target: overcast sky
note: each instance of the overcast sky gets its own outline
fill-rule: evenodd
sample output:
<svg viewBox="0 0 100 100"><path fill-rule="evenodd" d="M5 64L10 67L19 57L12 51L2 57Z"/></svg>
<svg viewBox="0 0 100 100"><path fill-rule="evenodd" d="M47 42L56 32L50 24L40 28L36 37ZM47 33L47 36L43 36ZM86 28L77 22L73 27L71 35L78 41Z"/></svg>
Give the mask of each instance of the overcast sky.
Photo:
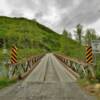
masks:
<svg viewBox="0 0 100 100"><path fill-rule="evenodd" d="M41 23L51 28L57 32L63 32L61 31L65 28L69 30L72 30L76 25L80 23L87 27L90 27L95 28L99 35L100 33L100 0L0 0L0 16L5 15L5 16L20 17L26 17L30 19L36 19Z"/></svg>

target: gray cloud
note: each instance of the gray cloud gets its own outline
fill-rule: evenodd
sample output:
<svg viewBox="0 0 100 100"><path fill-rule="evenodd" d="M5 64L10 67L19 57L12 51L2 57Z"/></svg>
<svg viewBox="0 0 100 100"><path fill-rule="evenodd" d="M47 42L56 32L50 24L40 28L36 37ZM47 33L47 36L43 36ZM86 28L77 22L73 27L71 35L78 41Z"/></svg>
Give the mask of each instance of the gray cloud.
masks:
<svg viewBox="0 0 100 100"><path fill-rule="evenodd" d="M61 21L60 25L64 25L70 28L74 27L76 24L81 23L86 24L90 24L96 21L100 18L100 11L99 13L100 9L100 1L98 0L84 0L80 3L80 5L76 7L78 8L71 10L73 11L68 14L70 15L65 15Z"/></svg>
<svg viewBox="0 0 100 100"><path fill-rule="evenodd" d="M75 0L55 0L55 2L56 6L60 9L65 8L69 7L67 6L72 6L73 5L73 1ZM66 9L66 10L67 10L68 9Z"/></svg>
<svg viewBox="0 0 100 100"><path fill-rule="evenodd" d="M23 13L16 9L14 10L10 13L10 16L15 17L23 17Z"/></svg>
<svg viewBox="0 0 100 100"><path fill-rule="evenodd" d="M4 12L0 10L0 14L1 16L5 13Z"/></svg>
<svg viewBox="0 0 100 100"><path fill-rule="evenodd" d="M52 28L57 31L60 31L64 29L64 28L68 28L71 29L76 26L76 25L80 23L82 24L89 25L95 23L100 17L100 0L3 0L6 1L6 5L8 5L10 10L10 12L9 16L14 16L18 17L22 16L26 17L27 13L32 19L32 17L36 19L42 23ZM4 13L1 11L0 15L2 15ZM6 9L8 8L3 8ZM6 11L5 9L4 11Z"/></svg>

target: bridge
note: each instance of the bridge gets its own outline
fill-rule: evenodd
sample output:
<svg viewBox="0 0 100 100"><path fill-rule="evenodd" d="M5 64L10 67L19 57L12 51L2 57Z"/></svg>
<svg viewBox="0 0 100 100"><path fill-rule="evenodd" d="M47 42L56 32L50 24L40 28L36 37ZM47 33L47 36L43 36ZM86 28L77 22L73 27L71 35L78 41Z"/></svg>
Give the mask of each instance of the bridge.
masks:
<svg viewBox="0 0 100 100"><path fill-rule="evenodd" d="M90 96L81 89L77 83L77 79L80 78L95 78L95 73L93 69L93 65L89 65L83 62L79 62L78 60L74 60L74 59L57 54L53 54L49 53L50 54L43 54L38 56L32 57L31 57L25 61L20 62L16 64L9 64L9 72L8 74L10 79L11 79L15 78L19 80L20 79L17 83L12 86L8 87L7 88L0 91L0 100L96 100L95 97L91 96Z"/></svg>

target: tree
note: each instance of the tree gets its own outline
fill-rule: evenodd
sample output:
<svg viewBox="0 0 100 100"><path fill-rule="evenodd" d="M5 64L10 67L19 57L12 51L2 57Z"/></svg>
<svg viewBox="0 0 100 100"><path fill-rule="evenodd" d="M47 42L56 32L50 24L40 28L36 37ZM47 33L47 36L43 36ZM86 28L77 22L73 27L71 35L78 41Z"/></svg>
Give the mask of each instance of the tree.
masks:
<svg viewBox="0 0 100 100"><path fill-rule="evenodd" d="M78 40L81 45L82 43L82 39L83 27L81 24L78 24L76 27L75 33L77 34L75 34L76 40Z"/></svg>
<svg viewBox="0 0 100 100"><path fill-rule="evenodd" d="M0 29L0 48L2 48L4 46L5 42L5 33L3 33Z"/></svg>
<svg viewBox="0 0 100 100"><path fill-rule="evenodd" d="M68 31L64 29L63 34L61 34L65 37L68 37L68 33L70 33Z"/></svg>
<svg viewBox="0 0 100 100"><path fill-rule="evenodd" d="M4 47L3 46L3 42L4 44L3 38L0 38L0 48Z"/></svg>
<svg viewBox="0 0 100 100"><path fill-rule="evenodd" d="M72 39L72 35L70 31L69 33L68 31L64 29L63 34L63 36L68 38Z"/></svg>
<svg viewBox="0 0 100 100"><path fill-rule="evenodd" d="M84 37L85 43L89 45L91 45L91 41L94 40L98 39L97 38L96 31L93 29L88 29L87 28L86 33Z"/></svg>
<svg viewBox="0 0 100 100"><path fill-rule="evenodd" d="M72 33L70 31L68 34L68 38L72 39Z"/></svg>

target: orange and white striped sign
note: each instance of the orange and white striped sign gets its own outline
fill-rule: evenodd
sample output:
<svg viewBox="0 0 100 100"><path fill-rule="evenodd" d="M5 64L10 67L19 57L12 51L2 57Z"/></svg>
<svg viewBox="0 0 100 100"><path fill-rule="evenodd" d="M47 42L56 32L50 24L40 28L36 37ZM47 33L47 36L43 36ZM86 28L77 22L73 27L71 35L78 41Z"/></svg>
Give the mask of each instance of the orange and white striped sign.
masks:
<svg viewBox="0 0 100 100"><path fill-rule="evenodd" d="M17 47L15 45L12 47L11 54L11 64L13 64L17 63Z"/></svg>
<svg viewBox="0 0 100 100"><path fill-rule="evenodd" d="M91 46L87 46L86 49L86 62L89 64L93 63L94 58L92 48Z"/></svg>

